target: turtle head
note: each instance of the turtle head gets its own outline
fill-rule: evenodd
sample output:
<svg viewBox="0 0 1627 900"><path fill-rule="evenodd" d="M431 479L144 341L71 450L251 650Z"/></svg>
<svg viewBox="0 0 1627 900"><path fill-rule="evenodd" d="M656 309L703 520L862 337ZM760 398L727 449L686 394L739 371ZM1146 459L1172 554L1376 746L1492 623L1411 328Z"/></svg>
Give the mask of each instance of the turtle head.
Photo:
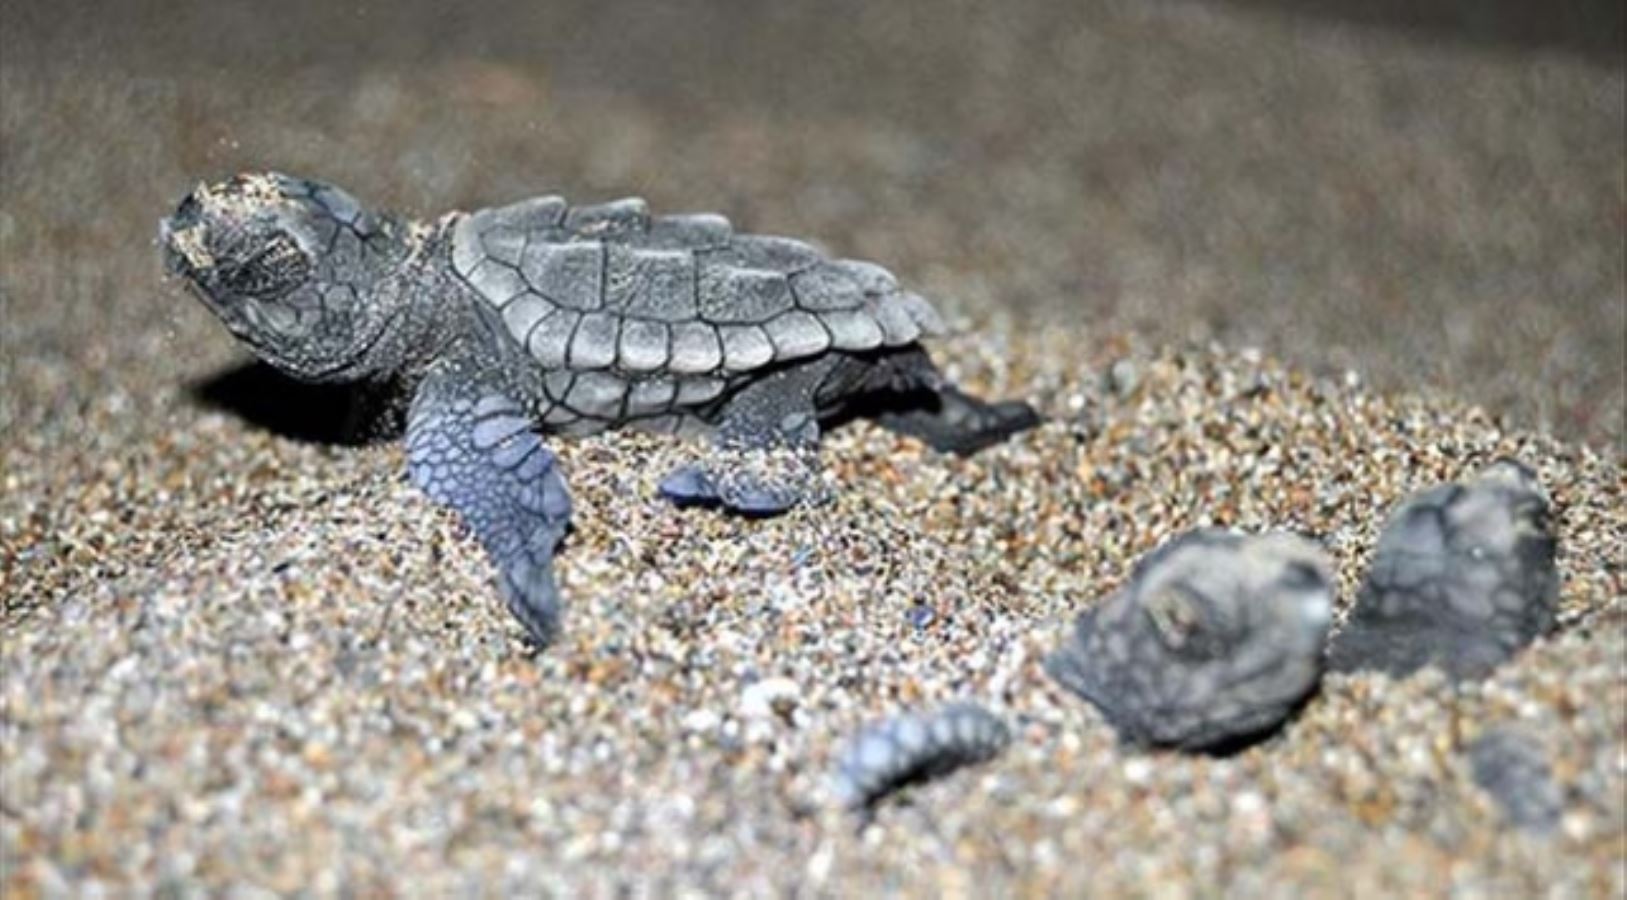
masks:
<svg viewBox="0 0 1627 900"><path fill-rule="evenodd" d="M1284 531L1253 536L1215 529L1204 529L1187 533L1148 558L1144 576L1138 586L1147 622L1167 652L1193 666L1248 653L1247 645L1269 646L1271 653L1290 655L1320 647L1332 622L1333 577L1324 552L1310 540Z"/></svg>
<svg viewBox="0 0 1627 900"><path fill-rule="evenodd" d="M199 185L159 227L167 271L183 277L212 312L262 359L295 377L316 381L352 380L386 368L376 356L400 305L389 285L412 249L407 229L395 220L366 211L346 192L322 183L271 173L240 175L217 185Z"/></svg>

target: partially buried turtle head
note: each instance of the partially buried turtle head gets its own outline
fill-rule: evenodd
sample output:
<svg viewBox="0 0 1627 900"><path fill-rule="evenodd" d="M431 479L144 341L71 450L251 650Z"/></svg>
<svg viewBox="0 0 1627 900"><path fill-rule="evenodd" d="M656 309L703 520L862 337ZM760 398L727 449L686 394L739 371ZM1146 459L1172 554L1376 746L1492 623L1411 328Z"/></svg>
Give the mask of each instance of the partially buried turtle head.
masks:
<svg viewBox="0 0 1627 900"><path fill-rule="evenodd" d="M1049 672L1063 685L1098 706L1127 742L1207 750L1229 747L1259 737L1280 724L1315 686L1320 676L1322 650L1332 618L1332 568L1324 552L1311 541L1289 533L1249 535L1205 528L1173 539L1138 563L1128 585L1079 616L1072 639L1048 661Z"/></svg>
<svg viewBox="0 0 1627 900"><path fill-rule="evenodd" d="M368 374L377 364L372 352L387 334L397 302L384 287L410 254L411 242L406 228L396 221L366 211L348 194L330 185L271 173L240 175L217 185L199 185L159 227L167 270L186 279L203 302L261 358L295 377L314 381L343 380Z"/></svg>

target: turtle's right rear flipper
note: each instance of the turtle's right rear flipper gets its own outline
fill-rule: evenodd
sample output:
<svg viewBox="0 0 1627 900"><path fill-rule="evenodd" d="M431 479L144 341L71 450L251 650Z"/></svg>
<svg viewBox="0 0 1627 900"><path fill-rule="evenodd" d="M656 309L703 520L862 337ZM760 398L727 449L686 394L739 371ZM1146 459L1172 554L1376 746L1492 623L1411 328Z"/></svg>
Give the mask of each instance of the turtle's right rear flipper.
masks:
<svg viewBox="0 0 1627 900"><path fill-rule="evenodd" d="M1019 401L988 402L972 396L949 384L943 384L931 393L922 394L923 404L906 409L883 412L876 417L877 424L894 432L919 439L940 452L970 455L1041 423L1042 418L1029 404Z"/></svg>

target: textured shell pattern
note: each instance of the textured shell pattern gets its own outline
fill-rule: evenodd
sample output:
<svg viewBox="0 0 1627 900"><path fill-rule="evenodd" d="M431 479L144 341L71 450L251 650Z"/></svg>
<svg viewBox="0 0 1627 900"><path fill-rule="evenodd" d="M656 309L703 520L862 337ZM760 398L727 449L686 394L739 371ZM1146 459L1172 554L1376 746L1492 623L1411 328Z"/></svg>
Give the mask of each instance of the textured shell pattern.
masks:
<svg viewBox="0 0 1627 900"><path fill-rule="evenodd" d="M858 352L905 345L944 329L937 314L925 299L900 289L890 272L867 262L829 259L809 244L785 238L736 234L724 217L707 214L651 216L643 200L626 199L598 205L571 207L560 197L546 196L465 216L455 224L452 259L456 273L499 313L506 330L551 376L549 394L566 416L624 420L696 406L716 398L728 384L761 368L834 350Z"/></svg>

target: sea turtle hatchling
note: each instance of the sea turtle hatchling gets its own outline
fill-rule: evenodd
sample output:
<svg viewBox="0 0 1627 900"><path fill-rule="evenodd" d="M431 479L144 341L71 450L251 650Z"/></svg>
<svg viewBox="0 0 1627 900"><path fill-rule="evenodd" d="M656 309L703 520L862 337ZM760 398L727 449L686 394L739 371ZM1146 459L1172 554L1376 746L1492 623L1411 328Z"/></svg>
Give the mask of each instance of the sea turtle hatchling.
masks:
<svg viewBox="0 0 1627 900"><path fill-rule="evenodd" d="M1426 666L1438 667L1452 680L1481 678L1516 655L1523 647L1555 630L1560 585L1551 504L1534 471L1513 459L1498 459L1466 483L1442 484L1407 499L1392 515L1382 531L1346 627L1333 638L1328 656L1331 670L1343 672L1374 670L1403 678Z"/></svg>
<svg viewBox="0 0 1627 900"><path fill-rule="evenodd" d="M1138 561L1127 585L1078 617L1071 638L1047 660L1047 671L1062 685L1095 705L1127 744L1213 752L1239 747L1277 728L1315 688L1321 678L1323 647L1331 624L1334 594L1330 560L1316 543L1285 531L1255 536L1208 527L1178 536Z"/></svg>
<svg viewBox="0 0 1627 900"><path fill-rule="evenodd" d="M987 403L963 393L942 377L918 342L944 328L932 306L875 264L830 258L800 240L737 233L721 215L652 215L637 198L578 207L552 195L423 224L369 210L334 185L266 172L199 186L160 227L167 269L184 277L209 309L263 360L301 380L391 382L411 391L406 438L411 476L434 500L458 510L500 570L509 608L539 643L555 634L559 608L551 562L572 513L567 488L542 433L584 434L624 426L709 437L713 452L666 475L659 490L674 502L715 504L747 514L775 514L819 495L810 463L824 421L861 412L941 450L970 453L1038 422L1024 402Z"/></svg>

